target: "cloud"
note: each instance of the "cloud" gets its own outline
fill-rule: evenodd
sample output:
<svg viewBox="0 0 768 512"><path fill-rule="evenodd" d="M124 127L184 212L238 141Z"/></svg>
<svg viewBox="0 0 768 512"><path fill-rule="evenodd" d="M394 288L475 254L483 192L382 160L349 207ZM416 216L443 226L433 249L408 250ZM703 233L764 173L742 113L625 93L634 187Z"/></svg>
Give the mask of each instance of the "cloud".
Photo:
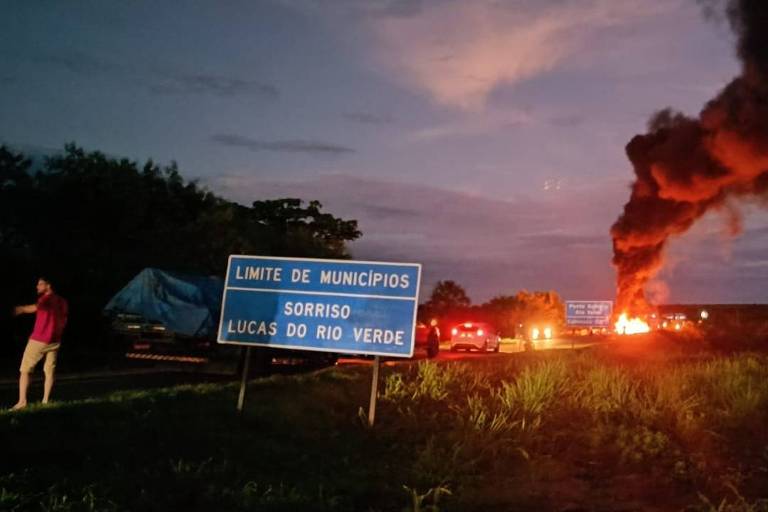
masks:
<svg viewBox="0 0 768 512"><path fill-rule="evenodd" d="M273 85L257 81L240 79L209 74L192 74L188 75L168 76L159 82L150 85L150 91L157 94L179 95L192 94L209 94L221 97L256 96L268 99L276 99L279 95L278 89Z"/></svg>
<svg viewBox="0 0 768 512"><path fill-rule="evenodd" d="M280 93L277 87L268 83L252 80L204 73L184 74L175 74L154 70L149 72L152 78L136 77L137 73L117 64L104 61L79 51L73 51L66 54L48 54L35 57L34 61L49 66L55 66L63 68L74 74L91 78L103 74L124 75L129 72L132 80L138 80L138 85L148 87L149 91L155 94L168 95L207 94L225 98L232 97L253 96L271 100L277 99Z"/></svg>
<svg viewBox="0 0 768 512"><path fill-rule="evenodd" d="M46 65L50 65L62 67L74 74L90 77L102 74L114 69L113 65L78 51L74 51L67 55L63 54L55 54L45 55L35 58L35 61Z"/></svg>
<svg viewBox="0 0 768 512"><path fill-rule="evenodd" d="M385 205L366 204L361 206L366 213L365 217L380 218L386 218L404 220L412 220L417 219L423 212L416 208L402 207L397 207ZM400 237L405 234L400 233L392 233L396 237ZM407 236L411 236L411 234L406 234Z"/></svg>
<svg viewBox="0 0 768 512"><path fill-rule="evenodd" d="M343 114L344 118L350 121L363 124L378 125L390 124L394 121L391 117L362 112L351 112Z"/></svg>
<svg viewBox="0 0 768 512"><path fill-rule="evenodd" d="M565 64L588 48L590 39L602 31L659 15L678 3L666 1L638 2L634 0L563 0L556 2L500 2L493 0L478 0L470 2L447 0L412 7L408 16L374 18L369 20L376 42L378 60L384 65L392 79L407 87L425 92L437 103L469 110L480 110L494 89L503 85L511 86L545 73Z"/></svg>
<svg viewBox="0 0 768 512"><path fill-rule="evenodd" d="M580 126L585 123L587 119L585 115L579 114L565 114L567 115L552 116L548 121L551 125L566 128L571 128Z"/></svg>
<svg viewBox="0 0 768 512"><path fill-rule="evenodd" d="M523 197L501 200L419 184L394 183L339 174L327 175L295 182L266 181L254 174L241 173L220 177L206 184L215 191L246 204L258 199L282 197L296 197L319 200L327 211L341 218L358 220L364 237L350 245L356 259L386 261L419 262L424 266L422 295L429 293L438 279L453 279L465 286L475 301L484 301L497 294L513 293L520 289L554 289L569 297L612 299L615 275L610 263L611 249L608 228L623 200L623 184L574 191L568 194L548 194L534 199Z"/></svg>
<svg viewBox="0 0 768 512"><path fill-rule="evenodd" d="M490 133L496 133L514 127L532 124L538 122L535 116L526 110L516 109L505 109L485 112L478 115L461 113L450 120L430 126L417 129L410 134L410 139L416 142L433 141L456 137L473 137L484 136Z"/></svg>
<svg viewBox="0 0 768 512"><path fill-rule="evenodd" d="M356 19L377 18L410 18L421 14L427 4L440 2L445 0L336 0L332 3L325 0L278 0L283 4L291 8L310 13L314 17L333 11Z"/></svg>
<svg viewBox="0 0 768 512"><path fill-rule="evenodd" d="M377 11L373 11L372 13L382 16L399 18L406 17L411 17L420 14L422 11L422 0L390 0L388 3Z"/></svg>
<svg viewBox="0 0 768 512"><path fill-rule="evenodd" d="M532 246L539 246L543 245L547 246L567 248L599 246L603 246L607 243L605 234L595 235L583 235L567 233L556 231L551 233L543 233L525 234L520 237L524 242Z"/></svg>
<svg viewBox="0 0 768 512"><path fill-rule="evenodd" d="M333 155L338 155L355 152L351 148L320 141L292 140L284 140L270 141L255 139L233 134L217 134L212 136L212 140L225 146L245 148L254 151L266 151L296 153L307 153Z"/></svg>
<svg viewBox="0 0 768 512"><path fill-rule="evenodd" d="M753 238L761 238L763 239L768 238L768 226L759 226L761 227L756 227L748 229L744 234L745 237Z"/></svg>
<svg viewBox="0 0 768 512"><path fill-rule="evenodd" d="M741 262L740 265L741 267L750 269L757 268L761 269L764 268L768 268L768 259L759 259L757 260L750 260Z"/></svg>

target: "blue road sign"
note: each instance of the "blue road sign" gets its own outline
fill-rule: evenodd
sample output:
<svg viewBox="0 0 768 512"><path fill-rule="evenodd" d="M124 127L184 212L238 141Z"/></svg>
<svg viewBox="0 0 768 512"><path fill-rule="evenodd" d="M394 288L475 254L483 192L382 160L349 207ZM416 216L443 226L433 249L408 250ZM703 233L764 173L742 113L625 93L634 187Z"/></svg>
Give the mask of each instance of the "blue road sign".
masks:
<svg viewBox="0 0 768 512"><path fill-rule="evenodd" d="M413 351L421 266L416 264L246 256L233 255L229 258L218 337L218 343L275 347L279 348L400 357L412 357Z"/></svg>
<svg viewBox="0 0 768 512"><path fill-rule="evenodd" d="M613 301L566 301L566 323L570 326L597 327L609 327L613 306Z"/></svg>

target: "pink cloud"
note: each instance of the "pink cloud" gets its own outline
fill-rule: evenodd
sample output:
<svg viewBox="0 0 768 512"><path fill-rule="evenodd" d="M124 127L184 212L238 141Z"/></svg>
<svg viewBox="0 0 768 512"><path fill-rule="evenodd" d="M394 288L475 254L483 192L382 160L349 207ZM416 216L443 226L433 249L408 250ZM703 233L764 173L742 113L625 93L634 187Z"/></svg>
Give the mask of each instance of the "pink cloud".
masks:
<svg viewBox="0 0 768 512"><path fill-rule="evenodd" d="M678 5L680 1L590 0L553 2L504 3L491 0L475 0L471 2L446 1L427 5L418 15L403 17L381 17L370 20L376 43L376 58L399 84L426 93L439 104L470 110L482 109L489 94L500 85L514 85L560 66L587 49L591 38L599 31L649 18Z"/></svg>

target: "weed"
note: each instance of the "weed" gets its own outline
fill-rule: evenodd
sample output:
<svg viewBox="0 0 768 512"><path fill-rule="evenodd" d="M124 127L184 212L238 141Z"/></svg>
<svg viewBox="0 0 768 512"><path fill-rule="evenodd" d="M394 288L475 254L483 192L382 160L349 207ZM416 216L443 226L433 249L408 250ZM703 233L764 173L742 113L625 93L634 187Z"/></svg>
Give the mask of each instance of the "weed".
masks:
<svg viewBox="0 0 768 512"><path fill-rule="evenodd" d="M188 462L182 459L172 460L169 463L172 474L182 477L188 476L195 477L199 477L203 475L207 472L213 461L211 457L199 463Z"/></svg>
<svg viewBox="0 0 768 512"><path fill-rule="evenodd" d="M768 512L768 500L764 499L760 499L750 503L746 500L735 486L726 483L726 487L735 495L735 500L730 501L725 497L716 505L702 493L698 493L698 497L700 502L698 506L693 507L696 512Z"/></svg>
<svg viewBox="0 0 768 512"><path fill-rule="evenodd" d="M720 359L714 359L688 366L675 372L675 379L669 379L666 385L670 387L676 384L690 393L696 393L698 400L691 408L696 411L696 420L705 422L709 428L736 428L747 423L758 421L768 406L768 367L765 363L765 359L752 355L741 355Z"/></svg>
<svg viewBox="0 0 768 512"><path fill-rule="evenodd" d="M37 501L37 509L46 512L61 512L80 511L85 512L102 511L106 512L118 509L112 501L101 498L96 492L92 486L87 486L81 489L66 491L60 489L56 486L52 486L44 495L35 497L27 504L31 505L33 501ZM13 507L7 510L14 510ZM25 508L18 508L19 511Z"/></svg>
<svg viewBox="0 0 768 512"><path fill-rule="evenodd" d="M627 415L642 409L638 396L638 383L629 376L627 372L619 368L612 368L604 366L597 366L590 369L575 391L573 396L578 406L582 407L596 415Z"/></svg>
<svg viewBox="0 0 768 512"><path fill-rule="evenodd" d="M641 402L638 414L647 422L661 422L671 428L679 429L684 431L696 427L703 416L704 401L698 390L690 382L688 369L673 368L668 371L661 371L652 368L645 371L645 392L641 397Z"/></svg>
<svg viewBox="0 0 768 512"><path fill-rule="evenodd" d="M653 431L644 426L621 426L618 431L618 437L616 442L620 450L621 456L623 462L639 463L646 462L650 459L657 458L669 448L669 439L667 435L658 431Z"/></svg>
<svg viewBox="0 0 768 512"><path fill-rule="evenodd" d="M443 365L439 365L433 362L425 362L418 365L418 375L412 399L427 398L434 400L444 400L448 395L448 386L454 382L458 372L455 370L455 366Z"/></svg>
<svg viewBox="0 0 768 512"><path fill-rule="evenodd" d="M409 494L409 505L402 512L439 512L439 502L442 495L451 495L452 493L447 487L441 486L431 488L422 494L416 489L403 485L403 489Z"/></svg>
<svg viewBox="0 0 768 512"><path fill-rule="evenodd" d="M498 392L497 396L503 411L511 416L520 416L523 424L531 424L531 420L540 417L544 411L556 405L558 399L566 387L568 382L566 367L561 361L542 363L533 367L526 367L513 382L502 381L501 388Z"/></svg>
<svg viewBox="0 0 768 512"><path fill-rule="evenodd" d="M503 410L499 411L494 409L480 394L475 393L466 397L465 407L454 407L461 422L472 431L486 435L491 435L511 430L517 424L512 421L509 412Z"/></svg>
<svg viewBox="0 0 768 512"><path fill-rule="evenodd" d="M4 486L0 486L0 510L12 511L21 510L20 505L23 501L23 495L20 493L11 491Z"/></svg>
<svg viewBox="0 0 768 512"><path fill-rule="evenodd" d="M282 482L276 485L266 484L260 484L254 481L249 481L242 488L242 496L247 506L274 504L305 504L311 501L312 497L303 495L296 487L286 485Z"/></svg>
<svg viewBox="0 0 768 512"><path fill-rule="evenodd" d="M455 480L460 472L467 469L463 456L465 449L463 444L459 442L451 442L447 440L431 436L422 447L417 448L412 467L412 474L418 479L418 483L425 483L430 486L435 482L443 483Z"/></svg>
<svg viewBox="0 0 768 512"><path fill-rule="evenodd" d="M402 374L398 373L394 373L387 376L385 380L383 399L395 402L405 399L408 395L408 390L404 380Z"/></svg>

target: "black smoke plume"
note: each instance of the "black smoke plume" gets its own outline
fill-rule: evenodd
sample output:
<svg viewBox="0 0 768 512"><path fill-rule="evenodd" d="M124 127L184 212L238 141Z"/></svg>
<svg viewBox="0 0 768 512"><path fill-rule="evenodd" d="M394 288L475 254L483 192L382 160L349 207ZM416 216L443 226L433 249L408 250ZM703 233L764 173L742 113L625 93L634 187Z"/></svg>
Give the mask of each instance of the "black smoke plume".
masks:
<svg viewBox="0 0 768 512"><path fill-rule="evenodd" d="M768 189L768 0L732 0L727 2L704 2L709 13L719 12L725 15L737 36L739 57L742 64L741 74L734 79L713 99L706 104L696 119L664 109L650 119L648 133L635 136L626 147L627 154L634 167L636 177L623 212L611 228L614 252L613 262L617 270L617 311L628 311L633 314L643 313L648 307L645 295L645 286L664 264L664 249L670 236L681 235L709 210L721 208L733 212L728 203L736 198L765 194ZM733 229L738 230L739 223L736 217Z"/></svg>

